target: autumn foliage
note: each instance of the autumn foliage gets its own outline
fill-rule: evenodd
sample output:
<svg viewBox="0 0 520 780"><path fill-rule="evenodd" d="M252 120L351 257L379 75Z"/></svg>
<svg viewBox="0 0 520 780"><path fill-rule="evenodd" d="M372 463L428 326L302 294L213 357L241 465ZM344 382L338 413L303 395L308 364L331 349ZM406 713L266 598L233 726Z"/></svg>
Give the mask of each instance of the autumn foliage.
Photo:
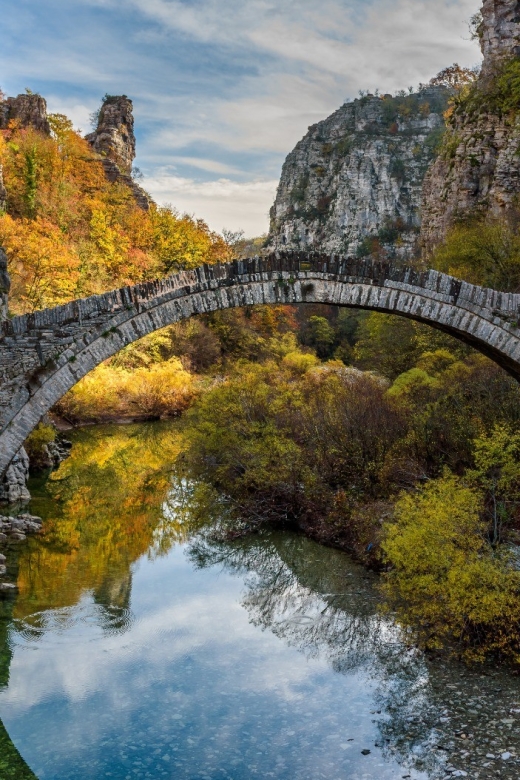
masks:
<svg viewBox="0 0 520 780"><path fill-rule="evenodd" d="M12 280L11 312L17 314L63 303L72 299L102 292L116 287L166 275L177 270L229 259L231 250L222 237L210 231L206 224L187 215L180 216L173 208L152 206L147 212L137 206L130 189L122 183L111 183L106 179L100 159L64 115L50 115L52 133L49 137L31 128L20 128L15 122L0 134L0 158L7 195L7 211L0 215L0 244L7 252Z"/></svg>

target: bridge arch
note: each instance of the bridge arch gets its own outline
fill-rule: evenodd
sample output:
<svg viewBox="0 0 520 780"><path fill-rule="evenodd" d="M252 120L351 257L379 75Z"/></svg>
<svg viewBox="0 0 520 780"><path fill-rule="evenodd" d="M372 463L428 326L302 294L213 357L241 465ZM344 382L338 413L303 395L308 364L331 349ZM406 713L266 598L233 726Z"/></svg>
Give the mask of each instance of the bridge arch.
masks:
<svg viewBox="0 0 520 780"><path fill-rule="evenodd" d="M256 258L181 272L166 279L124 288L0 323L0 476L39 421L69 389L99 364L133 342L152 332L194 315L255 304L323 303L395 314L423 322L459 338L487 355L520 381L520 295L499 292L474 286L433 270L422 272L393 263L298 253L278 253L265 258Z"/></svg>

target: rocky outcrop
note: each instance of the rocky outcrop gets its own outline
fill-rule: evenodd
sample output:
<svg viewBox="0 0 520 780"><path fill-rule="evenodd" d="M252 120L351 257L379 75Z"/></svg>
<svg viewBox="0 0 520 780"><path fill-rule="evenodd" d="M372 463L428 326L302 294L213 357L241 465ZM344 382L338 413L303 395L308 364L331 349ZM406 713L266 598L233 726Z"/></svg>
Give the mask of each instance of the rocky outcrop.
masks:
<svg viewBox="0 0 520 780"><path fill-rule="evenodd" d="M107 179L112 182L119 181L131 189L138 206L146 210L152 202L149 195L132 179L132 167L135 157L136 141L134 133L133 103L125 94L121 96L106 96L99 111L96 130L85 137L94 150L101 156Z"/></svg>
<svg viewBox="0 0 520 780"><path fill-rule="evenodd" d="M33 127L46 135L50 135L50 127L47 112L47 105L45 99L37 94L21 94L15 97L0 98L0 130L8 128L10 122L15 122L21 127ZM3 180L2 166L0 164L0 213L7 209L7 192ZM5 316L2 311L2 280L1 276L2 270L0 256L0 320Z"/></svg>
<svg viewBox="0 0 520 780"><path fill-rule="evenodd" d="M108 158L102 158L102 162L107 179L111 182L121 182L131 190L137 205L144 210L148 210L153 201L147 192L137 184L130 174L122 173L115 162Z"/></svg>
<svg viewBox="0 0 520 780"><path fill-rule="evenodd" d="M120 96L106 96L99 111L96 130L85 137L96 152L112 161L122 173L130 174L135 156L135 148L136 144L134 130L133 106L132 101L125 95Z"/></svg>
<svg viewBox="0 0 520 780"><path fill-rule="evenodd" d="M520 56L520 0L484 0L482 10L482 23L478 31L481 43L481 47L484 59L481 76L484 80L494 75L497 65L504 59Z"/></svg>
<svg viewBox="0 0 520 780"><path fill-rule="evenodd" d="M495 79L505 61L520 56L520 3L516 0L485 0L482 9L482 21L479 32L484 59L482 71L468 98L461 100L450 118L441 154L428 171L423 187L421 243L426 257L444 240L449 229L456 221L468 217L487 216L508 219L515 209L520 191L520 114L500 111L492 97Z"/></svg>
<svg viewBox="0 0 520 780"><path fill-rule="evenodd" d="M8 125L10 121L16 121L22 127L32 127L39 131L49 135L50 133L50 127L47 114L47 105L45 99L37 94L21 94L16 97L9 97L0 102L0 129L5 129Z"/></svg>
<svg viewBox="0 0 520 780"><path fill-rule="evenodd" d="M12 460L0 480L0 503L4 504L13 505L28 502L31 498L27 486L27 480L29 476L29 458L23 446Z"/></svg>
<svg viewBox="0 0 520 780"><path fill-rule="evenodd" d="M8 318L8 295L10 288L10 279L8 273L8 262L7 257L3 249L0 246L0 322Z"/></svg>
<svg viewBox="0 0 520 780"><path fill-rule="evenodd" d="M416 94L393 97L369 95L345 104L327 119L311 127L285 161L274 205L271 210L270 247L276 249L313 249L354 254L361 256L384 251L387 255L408 258L415 255L420 223L420 208L423 177L432 160L444 126L443 115L450 92L444 88L425 88Z"/></svg>

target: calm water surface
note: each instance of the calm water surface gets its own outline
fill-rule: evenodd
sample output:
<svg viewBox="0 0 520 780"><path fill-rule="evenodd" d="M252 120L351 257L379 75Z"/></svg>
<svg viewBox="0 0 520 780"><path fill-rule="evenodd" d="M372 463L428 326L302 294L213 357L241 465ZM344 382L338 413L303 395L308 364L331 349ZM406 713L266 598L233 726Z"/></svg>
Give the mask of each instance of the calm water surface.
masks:
<svg viewBox="0 0 520 780"><path fill-rule="evenodd" d="M45 517L46 535L10 552L9 565L19 584L17 599L3 604L0 692L0 717L18 752L39 780L161 778L200 780L256 778L345 780L456 777L519 777L515 707L520 711L519 681L492 670L468 672L462 668L427 665L420 655L406 650L397 627L378 614L375 579L344 556L291 533L271 533L224 545L209 541L207 534L193 534L185 500L188 489L174 479L168 467L182 447L181 434L171 424L85 430L76 434L73 455L45 484L35 484L32 510ZM470 739L455 735L464 728Z"/></svg>

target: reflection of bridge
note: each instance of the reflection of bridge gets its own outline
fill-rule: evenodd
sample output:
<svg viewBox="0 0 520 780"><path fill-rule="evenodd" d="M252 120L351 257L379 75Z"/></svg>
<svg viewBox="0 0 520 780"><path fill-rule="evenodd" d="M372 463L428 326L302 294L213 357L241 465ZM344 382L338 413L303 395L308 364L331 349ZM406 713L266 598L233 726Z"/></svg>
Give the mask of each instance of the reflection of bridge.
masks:
<svg viewBox="0 0 520 780"><path fill-rule="evenodd" d="M471 285L435 271L420 272L393 263L296 253L279 253L262 259L256 258L181 272L162 280L125 288L9 320L0 324L0 475L43 415L79 380L95 367L130 343L156 330L196 314L256 304L324 303L398 314L429 324L467 342L494 360L516 378L520 380L520 295L498 292Z"/></svg>

